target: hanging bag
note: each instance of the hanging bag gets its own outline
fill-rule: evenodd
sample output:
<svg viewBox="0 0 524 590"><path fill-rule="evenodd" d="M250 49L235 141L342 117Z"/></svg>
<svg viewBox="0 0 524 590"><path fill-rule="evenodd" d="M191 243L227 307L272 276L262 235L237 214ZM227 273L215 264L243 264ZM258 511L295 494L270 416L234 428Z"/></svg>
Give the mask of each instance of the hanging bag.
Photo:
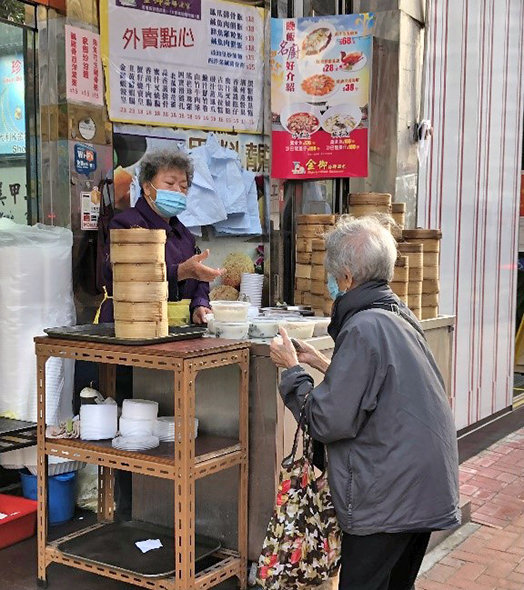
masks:
<svg viewBox="0 0 524 590"><path fill-rule="evenodd" d="M313 442L304 419L304 403L295 435L291 454L282 461L281 471L275 509L268 527L257 569L257 583L267 590L300 590L321 584L337 573L340 558L341 534L333 505L325 471L316 479L313 466ZM295 458L301 431L303 439L303 454L299 459Z"/></svg>

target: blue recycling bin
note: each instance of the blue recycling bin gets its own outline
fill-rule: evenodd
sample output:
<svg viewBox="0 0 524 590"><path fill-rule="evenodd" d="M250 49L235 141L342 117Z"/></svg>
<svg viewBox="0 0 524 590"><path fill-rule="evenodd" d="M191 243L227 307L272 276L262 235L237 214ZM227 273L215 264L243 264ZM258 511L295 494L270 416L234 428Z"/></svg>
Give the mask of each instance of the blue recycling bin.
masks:
<svg viewBox="0 0 524 590"><path fill-rule="evenodd" d="M73 471L71 472L48 477L48 520L50 525L55 525L60 524L69 520L73 517L75 508L75 492L77 472ZM23 497L37 501L37 477L26 470L20 470Z"/></svg>

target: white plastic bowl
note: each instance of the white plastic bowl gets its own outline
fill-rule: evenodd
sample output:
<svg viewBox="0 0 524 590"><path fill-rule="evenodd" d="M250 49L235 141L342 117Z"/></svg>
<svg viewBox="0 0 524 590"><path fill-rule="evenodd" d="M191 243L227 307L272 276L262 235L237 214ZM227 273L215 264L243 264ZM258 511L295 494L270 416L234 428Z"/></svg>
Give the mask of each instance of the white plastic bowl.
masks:
<svg viewBox="0 0 524 590"><path fill-rule="evenodd" d="M213 311L215 322L246 322L248 315L248 310L250 306L250 302L234 301L220 301L211 301L210 304Z"/></svg>
<svg viewBox="0 0 524 590"><path fill-rule="evenodd" d="M215 321L214 330L215 328L215 336L218 338L235 339L239 340L242 339L246 339L248 336L249 326L249 322L223 322Z"/></svg>
<svg viewBox="0 0 524 590"><path fill-rule="evenodd" d="M256 318L251 321L249 329L249 336L252 338L271 338L277 335L279 330L279 324L282 322L277 319L267 318Z"/></svg>
<svg viewBox="0 0 524 590"><path fill-rule="evenodd" d="M207 313L209 314L205 314L205 319L207 326L208 331L210 334L214 334L214 315L211 313Z"/></svg>
<svg viewBox="0 0 524 590"><path fill-rule="evenodd" d="M313 335L315 337L326 335L328 332L328 327L331 321L331 317L326 317L322 318L320 317L311 318L311 321L314 321L315 325Z"/></svg>
<svg viewBox="0 0 524 590"><path fill-rule="evenodd" d="M315 327L315 322L311 320L305 319L294 319L292 320L287 320L280 324L286 329L287 333L290 338L303 339L301 340L312 338Z"/></svg>

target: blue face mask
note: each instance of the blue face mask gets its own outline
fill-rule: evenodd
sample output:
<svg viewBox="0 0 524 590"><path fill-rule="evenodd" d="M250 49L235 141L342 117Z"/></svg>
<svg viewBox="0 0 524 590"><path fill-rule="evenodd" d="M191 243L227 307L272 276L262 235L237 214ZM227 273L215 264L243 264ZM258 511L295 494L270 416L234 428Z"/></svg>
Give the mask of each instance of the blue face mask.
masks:
<svg viewBox="0 0 524 590"><path fill-rule="evenodd" d="M327 282L327 286L330 296L332 300L336 300L339 296L344 294L345 292L344 291L340 291L338 284L334 276L330 274L328 274Z"/></svg>
<svg viewBox="0 0 524 590"><path fill-rule="evenodd" d="M159 214L167 219L178 215L186 210L187 204L186 196L182 192L163 189L157 189L151 184L156 191L156 199L153 203Z"/></svg>

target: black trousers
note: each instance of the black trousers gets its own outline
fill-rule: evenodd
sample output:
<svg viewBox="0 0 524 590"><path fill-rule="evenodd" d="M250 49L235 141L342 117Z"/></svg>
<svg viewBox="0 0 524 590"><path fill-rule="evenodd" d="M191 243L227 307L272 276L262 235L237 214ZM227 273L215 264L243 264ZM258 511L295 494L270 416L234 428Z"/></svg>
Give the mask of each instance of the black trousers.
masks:
<svg viewBox="0 0 524 590"><path fill-rule="evenodd" d="M339 590L412 590L429 542L430 533L407 533L381 533L364 536L351 535L343 533Z"/></svg>

